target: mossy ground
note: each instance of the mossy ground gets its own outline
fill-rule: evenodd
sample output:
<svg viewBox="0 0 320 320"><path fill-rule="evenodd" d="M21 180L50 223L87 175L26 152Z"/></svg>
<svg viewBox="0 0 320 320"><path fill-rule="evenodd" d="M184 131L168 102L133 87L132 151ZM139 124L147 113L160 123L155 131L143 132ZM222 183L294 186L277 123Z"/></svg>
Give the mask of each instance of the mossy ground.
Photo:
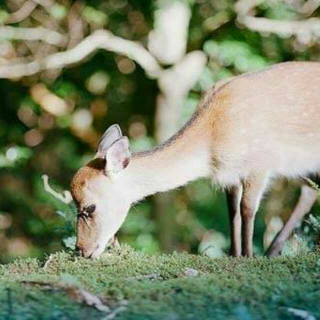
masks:
<svg viewBox="0 0 320 320"><path fill-rule="evenodd" d="M16 320L39 319L108 319L106 314L76 301L62 289L55 287L56 283L71 282L99 297L113 310L126 299L126 309L116 315L114 319L166 319L170 320L189 319L294 319L293 315L287 311L288 306L310 312L315 317L320 319L320 252L309 253L293 257L282 257L270 259L262 257L252 258L223 258L215 259L183 253L177 253L170 255L146 255L124 246L113 250L98 260L87 260L62 251L52 255L49 262L32 259L21 259L9 264L0 266L0 319ZM186 267L199 271L196 276L185 275ZM54 284L52 288L36 284L42 282ZM156 279L139 277L156 273Z"/></svg>

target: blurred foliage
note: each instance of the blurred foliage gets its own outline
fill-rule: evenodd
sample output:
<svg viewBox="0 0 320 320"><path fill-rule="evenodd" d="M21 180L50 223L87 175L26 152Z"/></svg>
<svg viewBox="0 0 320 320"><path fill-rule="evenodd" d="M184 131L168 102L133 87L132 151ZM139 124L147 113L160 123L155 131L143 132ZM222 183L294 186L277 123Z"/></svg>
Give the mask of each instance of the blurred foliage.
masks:
<svg viewBox="0 0 320 320"><path fill-rule="evenodd" d="M93 156L98 137L112 124L118 123L131 140L133 151L148 149L155 144L155 134L156 99L159 92L157 81L148 77L140 66L126 57L110 52L100 50L82 62L71 66L56 75L48 72L12 80L0 79L1 108L0 127L0 260L5 261L19 255L38 256L55 251L61 247L61 239L65 233L65 219L70 223L69 209L59 208L60 204L43 189L41 175L46 172L54 183L57 190L67 189L72 175ZM235 2L230 0L188 0L192 14L188 34L187 51L202 50L208 58L208 62L199 80L187 97L181 117L181 124L185 122L194 110L202 93L220 80L249 71L257 70L275 63L291 60L319 60L319 45L315 42L300 44L294 36L282 36L251 31L238 24L234 7ZM109 29L117 36L146 44L148 35L152 29L157 8L157 1L117 0L85 0L78 2L67 0L58 0L47 10L38 9L39 19L44 17L64 27L78 4L81 19L85 25L84 33L101 28ZM218 191L214 192L207 181L197 181L180 190L173 192L174 200L170 212L174 218L174 233L175 249L196 252L203 236L211 230L228 235L228 223L224 195ZM161 252L153 197L133 208L120 232L120 241L127 242L137 248L149 252ZM304 1L270 1L259 4L255 9L257 16L283 20L301 19L301 14L296 9ZM0 25L2 25L12 11L24 2L10 0L0 4ZM259 214L256 225L256 243L259 249L264 229L263 217ZM33 17L15 25L29 27L38 26L39 22ZM21 41L21 50L35 50L29 43ZM1 49L9 47L12 41L0 40ZM317 16L318 9L312 15ZM45 103L40 99L45 96Z"/></svg>

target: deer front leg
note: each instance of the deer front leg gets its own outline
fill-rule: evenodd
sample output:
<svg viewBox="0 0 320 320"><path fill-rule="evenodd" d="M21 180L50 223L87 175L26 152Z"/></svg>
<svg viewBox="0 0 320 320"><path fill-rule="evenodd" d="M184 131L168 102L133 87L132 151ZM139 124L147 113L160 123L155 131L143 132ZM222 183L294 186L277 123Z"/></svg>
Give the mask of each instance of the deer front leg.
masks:
<svg viewBox="0 0 320 320"><path fill-rule="evenodd" d="M267 176L256 175L252 176L243 182L243 193L240 205L241 209L242 225L242 253L244 256L251 257L253 254L252 244L253 240L254 224L255 216L260 203L261 198L265 189L267 181Z"/></svg>
<svg viewBox="0 0 320 320"><path fill-rule="evenodd" d="M230 255L237 257L241 256L242 247L241 242L241 221L240 204L242 193L242 185L234 186L228 189L226 192L228 208L229 215L230 231L231 242Z"/></svg>
<svg viewBox="0 0 320 320"><path fill-rule="evenodd" d="M297 204L291 215L278 235L277 235L268 249L266 255L270 257L279 255L282 249L284 243L289 237L294 229L307 213L309 213L317 197L317 191L307 185L303 185L301 189L301 194Z"/></svg>

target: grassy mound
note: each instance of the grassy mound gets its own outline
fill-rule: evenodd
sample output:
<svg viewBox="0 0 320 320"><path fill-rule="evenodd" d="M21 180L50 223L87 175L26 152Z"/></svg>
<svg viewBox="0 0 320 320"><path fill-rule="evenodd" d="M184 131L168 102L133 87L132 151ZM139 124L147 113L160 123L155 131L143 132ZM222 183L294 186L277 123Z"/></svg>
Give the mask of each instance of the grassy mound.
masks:
<svg viewBox="0 0 320 320"><path fill-rule="evenodd" d="M224 258L214 259L182 253L167 255L149 256L124 246L113 250L98 260L88 260L63 252L52 255L44 262L33 259L22 259L10 264L0 266L0 319L14 320L19 319L106 319L166 319L170 320L189 319L293 319L296 317L313 316L320 319L320 252L310 253L294 257L282 257L271 259L261 257L255 258ZM98 305L104 305L105 311Z"/></svg>

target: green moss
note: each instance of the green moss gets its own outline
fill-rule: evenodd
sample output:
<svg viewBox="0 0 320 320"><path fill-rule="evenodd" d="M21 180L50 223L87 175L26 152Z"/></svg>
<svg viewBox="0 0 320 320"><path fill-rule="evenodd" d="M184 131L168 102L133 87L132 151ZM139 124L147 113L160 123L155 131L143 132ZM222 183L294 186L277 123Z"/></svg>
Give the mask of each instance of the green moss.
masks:
<svg viewBox="0 0 320 320"><path fill-rule="evenodd" d="M261 257L255 258L231 258L211 259L207 257L191 255L184 253L175 253L171 255L147 255L133 250L126 246L110 251L98 260L87 260L64 252L56 253L43 262L34 259L20 260L0 267L0 304L4 306L0 311L0 319L103 319L103 313L74 301L61 290L51 291L45 290L40 286L32 286L21 282L33 280L56 283L71 277L78 285L99 296L112 307L124 300L128 301L127 309L117 315L115 319L266 319L292 319L286 308L291 307L309 311L316 317L320 317L320 252L310 253L294 257L282 257L271 259ZM198 271L198 276L187 276L185 273L187 267ZM13 314L9 315L8 287L10 289ZM150 279L140 276L154 274Z"/></svg>

